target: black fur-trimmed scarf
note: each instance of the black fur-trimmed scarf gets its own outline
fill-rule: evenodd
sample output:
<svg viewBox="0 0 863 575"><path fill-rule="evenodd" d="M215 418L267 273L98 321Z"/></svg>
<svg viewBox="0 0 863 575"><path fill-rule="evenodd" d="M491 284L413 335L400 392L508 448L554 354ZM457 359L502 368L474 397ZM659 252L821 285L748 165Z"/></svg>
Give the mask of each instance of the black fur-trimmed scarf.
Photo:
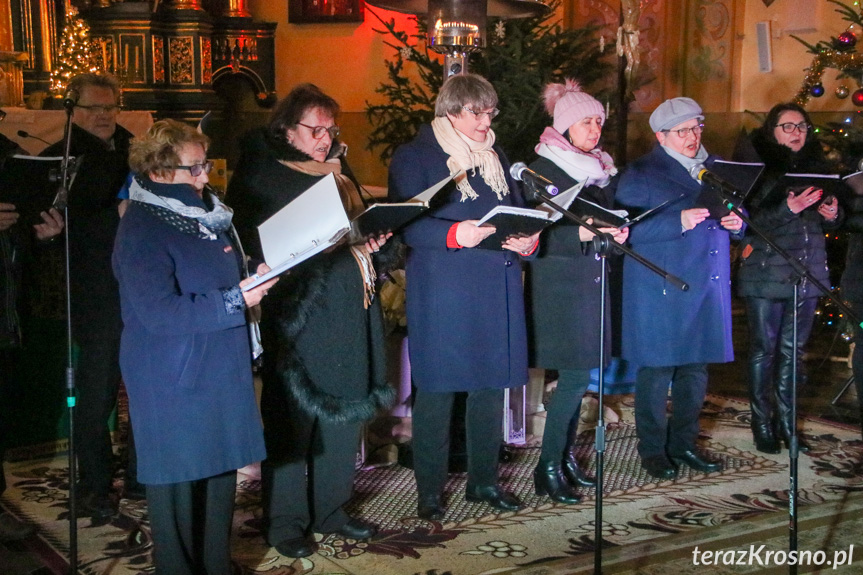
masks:
<svg viewBox="0 0 863 575"><path fill-rule="evenodd" d="M395 400L395 390L381 377L376 378L367 396L361 399L352 399L333 395L322 390L313 382L292 343L304 329L314 308L326 294L326 278L332 268L331 262L316 263L303 272L303 281L291 282L290 291L279 324L283 349L279 349L278 371L283 382L302 410L328 421L341 424L370 420L379 410L389 408Z"/></svg>

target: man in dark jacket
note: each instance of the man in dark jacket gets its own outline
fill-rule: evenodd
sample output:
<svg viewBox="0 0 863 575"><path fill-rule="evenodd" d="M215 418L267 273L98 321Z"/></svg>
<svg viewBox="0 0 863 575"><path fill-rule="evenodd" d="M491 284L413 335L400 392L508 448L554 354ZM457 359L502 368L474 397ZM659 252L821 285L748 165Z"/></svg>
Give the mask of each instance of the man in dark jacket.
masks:
<svg viewBox="0 0 863 575"><path fill-rule="evenodd" d="M119 360L119 344L122 325L121 321L118 286L112 272L111 257L119 219L117 195L128 174L127 157L131 133L117 125L119 86L113 76L89 74L78 75L70 81L69 88L79 95L73 111L71 154L80 160L68 197L70 252L71 313L73 337L79 348L76 376L78 392L75 435L78 456L79 488L83 512L97 518L106 518L113 514L116 505L109 497L113 474L113 456L107 419L115 407L120 379ZM46 148L42 156L60 156L63 152L63 141Z"/></svg>

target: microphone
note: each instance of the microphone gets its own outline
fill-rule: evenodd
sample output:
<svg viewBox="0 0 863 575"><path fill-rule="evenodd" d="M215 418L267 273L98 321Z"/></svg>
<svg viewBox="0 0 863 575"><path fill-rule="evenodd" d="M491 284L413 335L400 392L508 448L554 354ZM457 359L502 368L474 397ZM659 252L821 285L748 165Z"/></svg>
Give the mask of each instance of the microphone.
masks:
<svg viewBox="0 0 863 575"><path fill-rule="evenodd" d="M70 110L76 106L80 96L78 91L70 87L65 93L63 100L63 107L68 110Z"/></svg>
<svg viewBox="0 0 863 575"><path fill-rule="evenodd" d="M510 169L510 175L516 180L524 182L529 188L535 192L544 192L549 195L554 196L558 194L559 190L551 181L532 170L523 162L515 162Z"/></svg>
<svg viewBox="0 0 863 575"><path fill-rule="evenodd" d="M702 168L697 175L697 180L711 184L737 197L742 195L739 189L706 168Z"/></svg>
<svg viewBox="0 0 863 575"><path fill-rule="evenodd" d="M21 138L29 138L36 139L44 143L50 147L51 143L37 136L29 134L29 133L23 130L17 130L17 136Z"/></svg>

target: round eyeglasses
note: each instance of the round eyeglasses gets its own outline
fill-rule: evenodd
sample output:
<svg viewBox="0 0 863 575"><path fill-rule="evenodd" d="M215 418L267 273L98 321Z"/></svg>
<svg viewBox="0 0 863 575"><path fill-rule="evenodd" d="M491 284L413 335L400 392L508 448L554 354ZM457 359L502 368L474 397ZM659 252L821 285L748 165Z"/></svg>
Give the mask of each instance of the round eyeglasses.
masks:
<svg viewBox="0 0 863 575"><path fill-rule="evenodd" d="M312 131L312 137L317 140L319 140L323 138L325 134L329 133L331 139L335 139L340 133L340 126L334 125L329 127L321 126L312 126L297 122L297 125L305 127Z"/></svg>
<svg viewBox="0 0 863 575"><path fill-rule="evenodd" d="M670 133L672 132L677 134L681 139L687 138L690 134L699 135L703 132L704 124L699 124L693 127L677 129L663 130L663 132Z"/></svg>
<svg viewBox="0 0 863 575"><path fill-rule="evenodd" d="M178 170L176 169L189 170L191 177L197 177L204 173L209 174L213 167L213 161L207 161L201 164L194 164L190 166L174 166L173 169Z"/></svg>
<svg viewBox="0 0 863 575"><path fill-rule="evenodd" d="M811 127L808 123L802 122L797 124L789 122L785 122L787 123L777 124L777 127L780 127L784 133L792 134L795 130L802 133L807 132Z"/></svg>
<svg viewBox="0 0 863 575"><path fill-rule="evenodd" d="M496 108L486 112L478 112L471 109L463 105L462 109L468 112L473 115L476 119L480 121L487 115L491 121L500 113L500 110Z"/></svg>

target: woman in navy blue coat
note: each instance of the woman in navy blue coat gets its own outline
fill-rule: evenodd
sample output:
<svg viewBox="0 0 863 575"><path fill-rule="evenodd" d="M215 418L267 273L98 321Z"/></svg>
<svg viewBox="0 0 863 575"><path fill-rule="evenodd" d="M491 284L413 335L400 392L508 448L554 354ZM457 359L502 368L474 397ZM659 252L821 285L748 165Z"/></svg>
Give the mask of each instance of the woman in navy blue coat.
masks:
<svg viewBox="0 0 863 575"><path fill-rule="evenodd" d="M119 283L124 327L121 340L121 368L127 391L138 456L138 480L145 485L154 545L154 562L159 573L225 575L231 573L229 544L237 469L265 458L263 435L252 382L250 345L245 313L247 307L257 305L274 280L243 293L240 252L230 235L232 211L203 191L212 163L206 160L207 138L192 128L169 119L155 123L146 136L133 142L129 165L138 175L130 187L130 205L119 227L113 257L114 272Z"/></svg>
<svg viewBox="0 0 863 575"><path fill-rule="evenodd" d="M468 392L466 419L468 451L467 501L486 501L497 509L514 510L521 506L516 497L498 486L497 461L501 441L504 388L524 385L527 380L526 334L520 257L534 252L538 237L512 238L493 250L475 247L495 229L474 224L495 206L522 206L524 200L508 174L509 163L495 143L490 121L497 115L497 95L488 80L472 74L451 77L440 90L432 126L423 126L415 140L397 150L391 163L389 177L390 200L406 200L450 175L464 171L442 206L403 229L407 248L407 314L412 376L416 389L413 414L414 465L419 495L418 513L421 518L439 520L444 516L443 491L446 482L451 410L455 392Z"/></svg>
<svg viewBox="0 0 863 575"><path fill-rule="evenodd" d="M685 292L630 258L625 259L624 270L622 342L624 358L638 366L635 414L640 456L646 472L662 480L677 476L677 466L684 463L697 470L707 472L720 470L720 465L696 453L695 441L699 432L698 419L706 392L707 376L706 363L732 362L729 244L729 232L740 235L742 220L733 213L718 220L711 217L708 209L697 206L702 186L696 179L697 172L714 161L701 144L703 114L697 103L689 98L675 98L662 103L649 118L659 144L653 151L632 163L621 177L616 200L627 208L643 211L669 200L674 202L632 227L629 239L634 250L690 286ZM666 417L666 401L669 381L672 385L673 414L669 421Z"/></svg>

